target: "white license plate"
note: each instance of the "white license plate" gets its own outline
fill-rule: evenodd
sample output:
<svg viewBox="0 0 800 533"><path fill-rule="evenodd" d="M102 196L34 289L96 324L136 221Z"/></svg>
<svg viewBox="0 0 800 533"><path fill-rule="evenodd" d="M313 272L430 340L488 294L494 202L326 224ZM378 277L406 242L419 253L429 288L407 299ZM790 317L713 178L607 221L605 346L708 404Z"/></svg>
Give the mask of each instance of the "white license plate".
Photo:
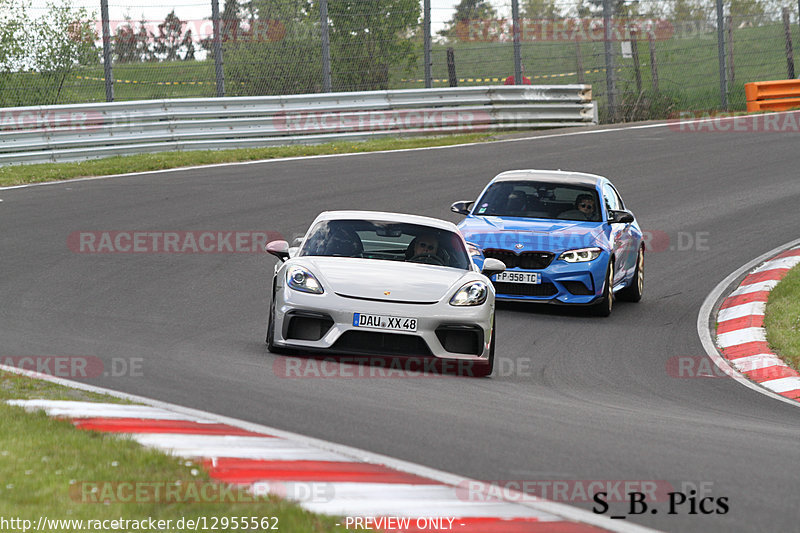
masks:
<svg viewBox="0 0 800 533"><path fill-rule="evenodd" d="M528 284L541 284L541 273L537 272L503 272L495 275L494 281L499 282L508 282Z"/></svg>
<svg viewBox="0 0 800 533"><path fill-rule="evenodd" d="M393 317L389 316L360 313L354 313L352 326L373 329L400 331L406 331L413 332L417 330L417 319L406 317Z"/></svg>

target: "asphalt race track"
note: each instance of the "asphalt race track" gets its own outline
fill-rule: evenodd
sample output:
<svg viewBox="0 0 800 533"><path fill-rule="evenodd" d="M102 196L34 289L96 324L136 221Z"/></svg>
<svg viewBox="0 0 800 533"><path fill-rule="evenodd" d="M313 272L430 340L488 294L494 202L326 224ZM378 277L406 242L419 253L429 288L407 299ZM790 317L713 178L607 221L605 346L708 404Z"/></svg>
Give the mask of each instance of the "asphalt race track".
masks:
<svg viewBox="0 0 800 533"><path fill-rule="evenodd" d="M0 191L0 355L95 355L124 376L88 379L93 384L261 423L484 480L653 480L703 496L727 498L729 512L691 515L688 503L671 516L666 501L651 504L658 509L626 520L668 531L797 531L800 514L797 504L800 409L750 390L728 378L676 377L667 370L670 357L705 356L695 326L703 298L728 274L760 254L797 238L800 219L799 133L684 132L658 127L430 150L261 163L73 182ZM646 259L645 296L640 304L619 303L607 320L576 311L504 305L498 312L498 363L493 378L285 378L272 366L281 358L267 352L264 341L273 258L265 254L81 254L69 250L67 236L79 231L274 231L290 237L305 230L317 213L326 209L365 208L415 213L459 221L448 209L452 201L472 199L496 172L517 168L580 170L610 176L643 228L656 234ZM607 514L626 514L627 503L613 504ZM140 358L141 372L130 372L130 358ZM590 509L594 502L566 501Z"/></svg>

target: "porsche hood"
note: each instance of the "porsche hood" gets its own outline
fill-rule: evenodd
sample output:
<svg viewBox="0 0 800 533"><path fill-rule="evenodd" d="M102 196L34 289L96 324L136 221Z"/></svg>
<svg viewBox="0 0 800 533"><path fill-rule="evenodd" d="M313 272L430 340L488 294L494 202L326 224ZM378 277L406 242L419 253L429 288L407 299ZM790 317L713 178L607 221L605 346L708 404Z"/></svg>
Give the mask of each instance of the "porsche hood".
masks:
<svg viewBox="0 0 800 533"><path fill-rule="evenodd" d="M475 272L459 269L426 264L369 259L315 256L304 256L292 262L308 267L327 291L331 291L341 296L395 302L434 303L452 295L462 284L477 278Z"/></svg>

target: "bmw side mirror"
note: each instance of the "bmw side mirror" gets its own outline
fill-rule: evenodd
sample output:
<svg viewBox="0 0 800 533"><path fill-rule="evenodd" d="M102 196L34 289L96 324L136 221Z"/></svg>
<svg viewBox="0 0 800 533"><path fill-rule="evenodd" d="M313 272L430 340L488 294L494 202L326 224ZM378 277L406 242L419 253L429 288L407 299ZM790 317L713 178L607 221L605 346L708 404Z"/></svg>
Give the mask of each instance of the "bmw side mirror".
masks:
<svg viewBox="0 0 800 533"><path fill-rule="evenodd" d="M465 215L469 215L472 204L474 204L474 201L460 201L452 204L450 209L453 212Z"/></svg>
<svg viewBox="0 0 800 533"><path fill-rule="evenodd" d="M289 245L287 241L283 240L270 241L266 246L265 250L272 255L276 256L280 260L285 262L289 257Z"/></svg>
<svg viewBox="0 0 800 533"><path fill-rule="evenodd" d="M483 267L481 273L488 277L506 271L506 265L501 261L497 259L493 258L486 258L483 264Z"/></svg>
<svg viewBox="0 0 800 533"><path fill-rule="evenodd" d="M609 215L608 222L612 224L616 223L620 223L629 224L634 222L634 217L632 213L628 211L624 210L610 210Z"/></svg>

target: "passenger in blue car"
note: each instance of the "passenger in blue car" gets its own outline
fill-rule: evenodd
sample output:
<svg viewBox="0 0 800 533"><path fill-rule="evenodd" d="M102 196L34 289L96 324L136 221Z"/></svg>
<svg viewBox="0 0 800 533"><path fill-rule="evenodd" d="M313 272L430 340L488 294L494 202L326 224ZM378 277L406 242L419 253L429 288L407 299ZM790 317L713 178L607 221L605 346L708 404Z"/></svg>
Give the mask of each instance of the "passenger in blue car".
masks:
<svg viewBox="0 0 800 533"><path fill-rule="evenodd" d="M599 221L600 217L596 205L594 197L590 194L579 194L576 198L574 208L561 213L558 217L561 219Z"/></svg>

